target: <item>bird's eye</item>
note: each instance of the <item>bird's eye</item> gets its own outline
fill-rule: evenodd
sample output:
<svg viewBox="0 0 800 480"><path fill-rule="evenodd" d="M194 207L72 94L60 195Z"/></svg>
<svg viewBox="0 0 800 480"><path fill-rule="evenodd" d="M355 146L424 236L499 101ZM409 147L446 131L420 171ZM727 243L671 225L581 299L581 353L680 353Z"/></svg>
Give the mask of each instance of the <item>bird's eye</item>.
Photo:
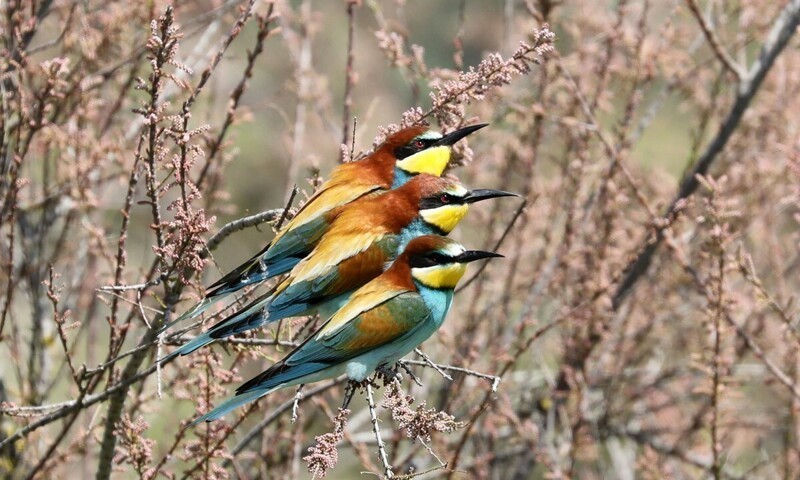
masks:
<svg viewBox="0 0 800 480"><path fill-rule="evenodd" d="M447 204L450 203L450 196L446 194L442 194L440 198L440 200L443 204Z"/></svg>
<svg viewBox="0 0 800 480"><path fill-rule="evenodd" d="M432 252L427 255L427 258L433 263L439 263L441 259L441 255L437 252Z"/></svg>
<svg viewBox="0 0 800 480"><path fill-rule="evenodd" d="M425 147L425 144L423 140L420 140L418 139L413 142L413 147L417 149L421 149Z"/></svg>

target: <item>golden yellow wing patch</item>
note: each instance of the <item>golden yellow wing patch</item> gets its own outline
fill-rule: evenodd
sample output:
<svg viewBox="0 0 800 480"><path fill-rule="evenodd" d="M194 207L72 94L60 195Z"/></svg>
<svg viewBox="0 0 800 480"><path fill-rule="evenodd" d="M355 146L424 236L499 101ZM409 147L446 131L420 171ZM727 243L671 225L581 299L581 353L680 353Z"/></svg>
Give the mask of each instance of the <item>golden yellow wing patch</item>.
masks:
<svg viewBox="0 0 800 480"><path fill-rule="evenodd" d="M308 201L297 215L277 234L273 243L277 243L280 238L287 232L307 223L315 219L339 206L347 204L371 192L379 189L379 186L371 184L358 184L353 181L348 184L335 184L325 187L321 190Z"/></svg>
<svg viewBox="0 0 800 480"><path fill-rule="evenodd" d="M341 262L368 249L385 235L383 231L368 231L345 234L337 232L332 229L317 245L309 256L295 266L290 274L293 281L298 282L311 280L319 277Z"/></svg>
<svg viewBox="0 0 800 480"><path fill-rule="evenodd" d="M333 335L359 315L387 301L396 296L409 291L406 289L387 284L379 277L355 292L348 302L338 311L334 314L317 335L317 340L322 340Z"/></svg>
<svg viewBox="0 0 800 480"><path fill-rule="evenodd" d="M404 319L396 319L391 315L391 311L387 306L388 304L384 303L358 315L357 324L353 324L357 329L357 334L351 336L342 342L338 347L348 351L358 351L367 349L371 349L384 344L398 337L407 332L409 325Z"/></svg>

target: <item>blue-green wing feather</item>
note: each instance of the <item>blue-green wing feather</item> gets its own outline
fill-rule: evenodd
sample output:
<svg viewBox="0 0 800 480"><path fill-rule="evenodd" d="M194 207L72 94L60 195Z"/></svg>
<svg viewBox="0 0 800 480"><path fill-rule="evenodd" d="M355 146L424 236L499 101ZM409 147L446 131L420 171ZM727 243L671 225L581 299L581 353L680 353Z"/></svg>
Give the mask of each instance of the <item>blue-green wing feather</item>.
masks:
<svg viewBox="0 0 800 480"><path fill-rule="evenodd" d="M328 229L329 219L325 216L321 216L305 224L297 227L263 249L257 254L210 286L207 298L218 297L232 293L250 285L287 272L291 269L313 250L314 246Z"/></svg>
<svg viewBox="0 0 800 480"><path fill-rule="evenodd" d="M403 292L377 306L356 316L344 325L327 335L323 334L325 326L315 335L309 338L283 360L237 389L237 395L256 390L270 390L276 387L319 372L335 365L345 362L391 342L401 342L413 333L416 328L428 320L429 313L420 296L414 292Z"/></svg>

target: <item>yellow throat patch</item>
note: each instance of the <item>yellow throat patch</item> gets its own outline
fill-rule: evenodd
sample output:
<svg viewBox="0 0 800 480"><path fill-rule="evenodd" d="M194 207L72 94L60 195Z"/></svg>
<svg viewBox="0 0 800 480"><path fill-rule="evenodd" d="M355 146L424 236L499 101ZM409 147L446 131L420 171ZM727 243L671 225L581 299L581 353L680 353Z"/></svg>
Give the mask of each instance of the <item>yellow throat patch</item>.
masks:
<svg viewBox="0 0 800 480"><path fill-rule="evenodd" d="M412 276L418 281L424 285L431 288L455 288L460 279L462 278L467 268L466 264L458 263L451 263L453 264L437 265L428 267L412 269Z"/></svg>
<svg viewBox="0 0 800 480"><path fill-rule="evenodd" d="M435 146L427 149L410 156L396 163L397 167L411 174L421 174L423 173L437 176L441 175L449 162L451 157L451 149L447 146Z"/></svg>
<svg viewBox="0 0 800 480"><path fill-rule="evenodd" d="M420 214L426 223L437 227L445 233L451 232L465 216L469 208L467 204L453 204L451 205L444 205L440 207L432 209L421 210Z"/></svg>

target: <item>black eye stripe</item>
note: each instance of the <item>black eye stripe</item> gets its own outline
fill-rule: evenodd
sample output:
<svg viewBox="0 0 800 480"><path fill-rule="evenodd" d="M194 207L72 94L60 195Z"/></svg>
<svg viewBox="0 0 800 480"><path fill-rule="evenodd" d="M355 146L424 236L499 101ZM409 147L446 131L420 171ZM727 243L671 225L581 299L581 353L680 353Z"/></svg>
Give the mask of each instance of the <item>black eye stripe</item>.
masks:
<svg viewBox="0 0 800 480"><path fill-rule="evenodd" d="M420 209L423 210L432 209L447 205L460 205L465 203L465 198L446 193L438 193L432 196L423 198L420 202Z"/></svg>
<svg viewBox="0 0 800 480"><path fill-rule="evenodd" d="M427 256L438 264L448 263L449 261L449 257L437 252L433 252Z"/></svg>
<svg viewBox="0 0 800 480"><path fill-rule="evenodd" d="M438 252L430 252L420 255L414 255L409 258L409 264L411 268L422 268L449 263L452 261L449 257Z"/></svg>
<svg viewBox="0 0 800 480"><path fill-rule="evenodd" d="M414 138L406 145L396 148L394 152L396 158L401 160L428 148L438 141L438 139ZM421 146L416 146L416 142L422 142Z"/></svg>
<svg viewBox="0 0 800 480"><path fill-rule="evenodd" d="M423 268L433 266L437 264L434 261L426 257L420 256L412 256L409 260L409 264L411 268Z"/></svg>

